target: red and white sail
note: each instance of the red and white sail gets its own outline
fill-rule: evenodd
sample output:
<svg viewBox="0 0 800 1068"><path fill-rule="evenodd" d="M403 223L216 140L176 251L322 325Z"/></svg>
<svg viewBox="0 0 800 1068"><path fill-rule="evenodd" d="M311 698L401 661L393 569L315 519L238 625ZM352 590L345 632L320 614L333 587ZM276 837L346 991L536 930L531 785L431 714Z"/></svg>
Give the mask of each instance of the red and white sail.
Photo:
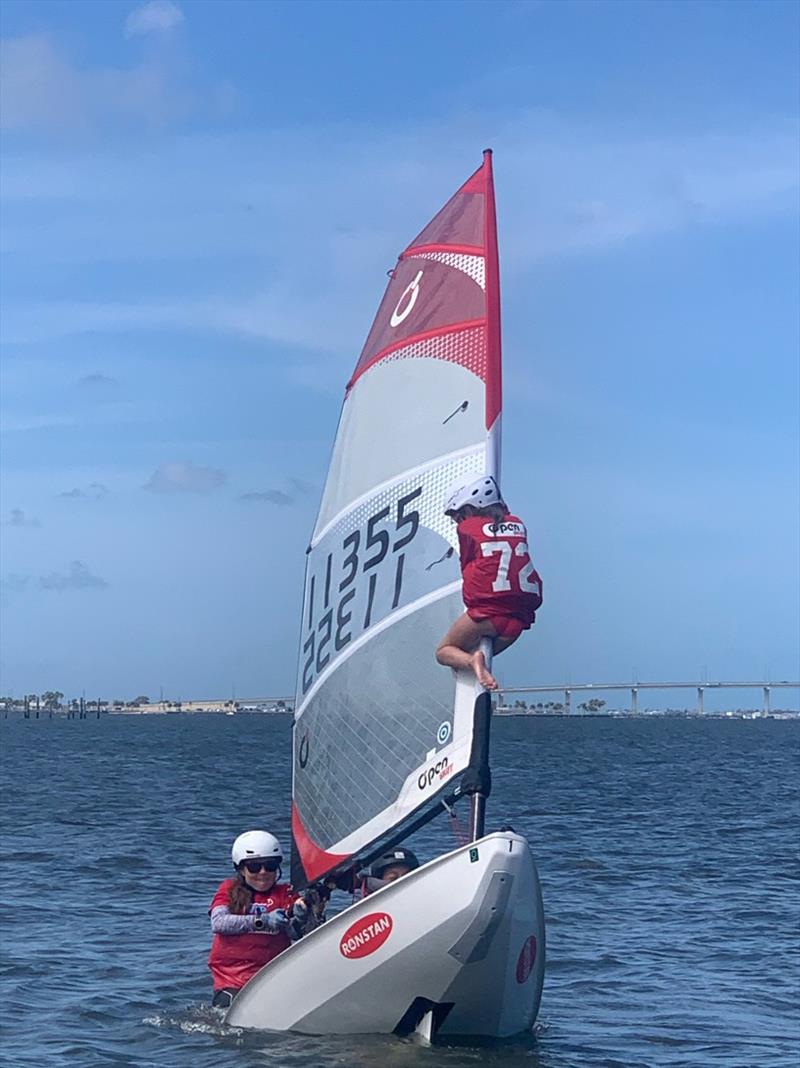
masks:
<svg viewBox="0 0 800 1068"><path fill-rule="evenodd" d="M501 393L499 279L491 153L486 151L482 164L401 254L347 388L324 493L308 554L296 697L293 793L293 880L297 886L318 878L401 829L416 814L453 789L469 761L475 691L473 676L458 677L435 662L436 643L463 609L455 527L442 511L450 486L461 479L499 473Z"/></svg>

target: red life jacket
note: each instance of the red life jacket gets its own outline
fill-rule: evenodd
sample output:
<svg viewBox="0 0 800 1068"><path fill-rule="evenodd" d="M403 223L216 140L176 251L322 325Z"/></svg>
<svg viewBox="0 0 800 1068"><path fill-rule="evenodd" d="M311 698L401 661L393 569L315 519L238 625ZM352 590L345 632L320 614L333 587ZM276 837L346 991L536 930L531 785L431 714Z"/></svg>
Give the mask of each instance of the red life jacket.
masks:
<svg viewBox="0 0 800 1068"><path fill-rule="evenodd" d="M273 959L290 945L290 940L285 932L272 933L259 932L239 934L214 934L208 964L213 976L214 991L224 988L239 989L267 963ZM277 884L267 893L253 892L253 903L264 905L269 909L286 909L299 898L288 884ZM209 911L220 905L229 906L231 889L237 884L237 879L231 878L222 883L214 896Z"/></svg>
<svg viewBox="0 0 800 1068"><path fill-rule="evenodd" d="M542 588L541 579L532 563L527 543L526 527L518 517L508 514L498 522L487 516L471 516L461 521L457 527L463 583L463 599L467 608L486 612L487 616L502 615L517 618L528 624L532 623L542 602Z"/></svg>

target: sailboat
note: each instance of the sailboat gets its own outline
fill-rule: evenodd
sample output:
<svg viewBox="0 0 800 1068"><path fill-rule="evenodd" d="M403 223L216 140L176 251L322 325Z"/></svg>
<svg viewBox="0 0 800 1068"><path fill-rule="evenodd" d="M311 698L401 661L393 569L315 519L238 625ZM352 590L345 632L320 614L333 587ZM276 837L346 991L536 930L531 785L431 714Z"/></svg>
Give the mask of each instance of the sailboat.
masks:
<svg viewBox="0 0 800 1068"><path fill-rule="evenodd" d="M226 1016L232 1026L316 1034L417 1033L427 1040L449 1036L507 1037L531 1029L538 1010L544 974L544 917L536 865L526 838L506 828L485 833L485 809L491 786L489 752L491 700L471 672L440 667L433 656L438 641L463 609L455 525L443 513L449 488L487 473L499 478L502 393L499 269L491 150L484 152L483 162L399 256L354 372L348 382L321 505L307 554L293 737L292 882L296 890L366 864L463 799L469 806L469 840L345 908L266 965L240 992Z"/></svg>

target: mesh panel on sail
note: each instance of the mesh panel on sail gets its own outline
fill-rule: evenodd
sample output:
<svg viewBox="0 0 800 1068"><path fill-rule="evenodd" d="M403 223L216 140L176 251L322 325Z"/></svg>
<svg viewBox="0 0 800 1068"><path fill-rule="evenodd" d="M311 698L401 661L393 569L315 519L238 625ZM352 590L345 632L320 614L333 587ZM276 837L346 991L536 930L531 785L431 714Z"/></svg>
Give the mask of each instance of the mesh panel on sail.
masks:
<svg viewBox="0 0 800 1068"><path fill-rule="evenodd" d="M302 731L296 743L307 746L307 764L295 782L295 799L310 837L325 850L341 851L341 841L396 801L407 778L452 736L453 688L451 673L437 665L429 642L426 656L421 656L419 633L442 635L461 609L458 591L390 626L351 656L313 697L302 717ZM420 803L430 790L418 788Z"/></svg>

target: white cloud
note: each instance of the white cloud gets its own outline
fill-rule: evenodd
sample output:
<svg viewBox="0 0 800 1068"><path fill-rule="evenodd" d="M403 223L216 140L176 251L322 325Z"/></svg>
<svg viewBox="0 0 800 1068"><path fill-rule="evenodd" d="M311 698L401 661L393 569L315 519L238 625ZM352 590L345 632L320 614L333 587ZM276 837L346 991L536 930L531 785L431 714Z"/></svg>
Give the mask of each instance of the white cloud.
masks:
<svg viewBox="0 0 800 1068"><path fill-rule="evenodd" d="M74 427L80 424L76 415L58 414L53 413L48 415L32 414L4 415L2 422L3 432L7 434L12 433L22 433L33 431L48 430L59 427Z"/></svg>
<svg viewBox="0 0 800 1068"><path fill-rule="evenodd" d="M294 498L283 491L276 489L272 489L261 492L250 492L240 495L240 500L251 502L260 502L273 504L285 507L290 505L294 502Z"/></svg>
<svg viewBox="0 0 800 1068"><path fill-rule="evenodd" d="M162 463L142 488L157 493L206 493L217 489L227 481L227 476L224 471L210 467L196 465L190 462L173 462Z"/></svg>
<svg viewBox="0 0 800 1068"><path fill-rule="evenodd" d="M344 129L328 125L274 132L266 142L261 134L196 135L162 142L158 154L131 144L97 152L6 153L4 191L7 205L3 239L6 249L40 263L183 264L166 298L145 286L131 302L119 291L104 302L65 299L6 306L4 332L7 343L47 340L79 333L158 329L213 332L339 353L351 362L383 290L384 273L401 247L478 159L475 150L493 121L504 281L549 258L600 253L626 242L650 240L666 232L717 226L735 227L762 217L789 215L797 211L796 131L780 120L709 135L645 135L609 125L589 127L571 118L528 112L497 120L485 115L455 130L445 121L382 135L354 124ZM314 367L287 363L284 375L325 389L330 360L319 378ZM48 214L47 223L34 232L26 220L35 202ZM334 389L349 368L333 368ZM18 216L12 209L18 201L28 208ZM241 264L252 267L245 281Z"/></svg>
<svg viewBox="0 0 800 1068"><path fill-rule="evenodd" d="M11 509L10 517L5 525L19 528L24 527L33 528L37 528L41 526L40 522L37 518L29 516L25 513L23 509L17 508Z"/></svg>
<svg viewBox="0 0 800 1068"><path fill-rule="evenodd" d="M167 33L179 25L184 21L184 16L179 6L169 0L148 0L150 1L133 10L128 16L125 23L125 33L126 37L152 33Z"/></svg>
<svg viewBox="0 0 800 1068"><path fill-rule="evenodd" d="M69 133L86 133L105 123L124 121L150 128L159 128L183 116L194 107L193 95L181 84L180 71L170 66L164 56L153 56L130 67L80 68L61 52L50 37L41 34L7 39L0 42L0 124L3 129L20 131L34 129L53 131L62 138Z"/></svg>
<svg viewBox="0 0 800 1068"><path fill-rule="evenodd" d="M332 256L342 265L370 266L377 254L388 258L451 190L471 164L479 163L474 145L481 142L486 117L472 128L454 132L448 122L430 122L428 127L382 136L361 127L308 126L294 131L273 131L267 143L261 134L186 137L163 145L157 154L134 147L50 158L6 153L5 197L12 200L68 199L75 207L75 234L55 232L83 260L82 246L96 250L97 229L76 242L91 220L78 213L83 205L107 204L103 225L112 227L106 252L138 256L151 247L155 258L239 252L291 253L328 274ZM531 113L508 119L494 137L503 248L520 247L528 258L618 242L628 237L720 219L735 219L796 204L796 130L779 121L705 136L652 136ZM134 200L142 210L134 217L128 208ZM326 160L324 173L316 163L320 153Z"/></svg>
<svg viewBox="0 0 800 1068"><path fill-rule="evenodd" d="M108 487L101 483L97 482L92 482L85 489L80 487L73 487L71 490L60 492L59 497L64 498L101 500L105 498L109 492Z"/></svg>
<svg viewBox="0 0 800 1068"><path fill-rule="evenodd" d="M106 303L71 301L49 303L45 317L40 304L18 305L7 310L4 329L6 343L26 343L86 332L119 332L141 329L147 330L212 331L237 337L272 340L288 344L327 348L352 345L353 337L364 333L364 321L345 316L350 328L343 328L343 314L332 309L330 299L288 293L284 287L276 286L249 296L238 297L215 296L179 299L169 302Z"/></svg>
<svg viewBox="0 0 800 1068"><path fill-rule="evenodd" d="M79 73L63 60L48 37L37 35L0 41L0 123L4 129L21 129L40 125L57 126L62 123L81 124L85 104L83 87Z"/></svg>
<svg viewBox="0 0 800 1068"><path fill-rule="evenodd" d="M16 573L9 573L0 583L0 592L7 596L18 594L24 592L29 586L30 580L30 576Z"/></svg>
<svg viewBox="0 0 800 1068"><path fill-rule="evenodd" d="M59 592L87 589L100 589L105 588L109 585L104 579L91 573L86 565L80 561L73 561L66 573L53 572L40 576L39 585L41 589Z"/></svg>

